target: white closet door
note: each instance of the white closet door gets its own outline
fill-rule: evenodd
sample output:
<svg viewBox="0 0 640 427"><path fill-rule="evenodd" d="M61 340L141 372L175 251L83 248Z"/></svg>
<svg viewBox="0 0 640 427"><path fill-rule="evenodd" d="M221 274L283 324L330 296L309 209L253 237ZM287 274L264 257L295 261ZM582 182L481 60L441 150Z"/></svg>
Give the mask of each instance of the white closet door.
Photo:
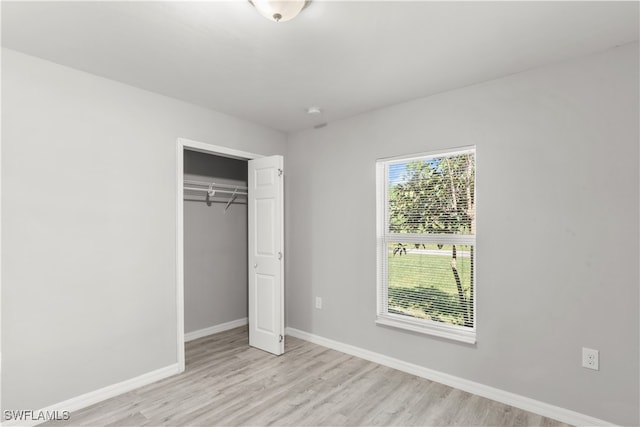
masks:
<svg viewBox="0 0 640 427"><path fill-rule="evenodd" d="M284 351L284 241L283 212L284 202L283 185L283 156L271 156L248 161L248 190L249 276L249 345L280 356Z"/></svg>

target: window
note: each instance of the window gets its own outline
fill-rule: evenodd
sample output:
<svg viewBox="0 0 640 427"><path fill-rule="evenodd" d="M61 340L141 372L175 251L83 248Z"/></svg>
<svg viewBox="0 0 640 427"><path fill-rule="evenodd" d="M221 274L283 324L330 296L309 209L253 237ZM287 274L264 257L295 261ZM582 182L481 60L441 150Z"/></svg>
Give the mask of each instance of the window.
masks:
<svg viewBox="0 0 640 427"><path fill-rule="evenodd" d="M475 147L446 152L381 160L377 161L378 291L378 304L377 323L471 343L475 343L475 237L476 233L475 160Z"/></svg>

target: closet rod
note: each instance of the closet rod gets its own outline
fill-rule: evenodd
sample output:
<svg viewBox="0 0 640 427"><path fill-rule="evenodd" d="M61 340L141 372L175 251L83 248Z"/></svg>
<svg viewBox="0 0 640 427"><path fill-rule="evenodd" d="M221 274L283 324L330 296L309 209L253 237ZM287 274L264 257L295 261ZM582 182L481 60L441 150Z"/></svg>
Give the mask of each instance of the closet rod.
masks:
<svg viewBox="0 0 640 427"><path fill-rule="evenodd" d="M200 185L205 186L208 188L210 186L221 188L234 189L242 190L246 190L249 188L245 186L232 185L226 184L218 184L210 182L206 182L189 180L184 180L184 184L195 185Z"/></svg>
<svg viewBox="0 0 640 427"><path fill-rule="evenodd" d="M198 198L198 197L194 195L192 196L187 196L189 195L185 196L183 200L186 201L201 202L205 202L219 204L224 204L228 203L228 200L220 199L219 200L213 199L207 200L202 198ZM247 200L245 199L236 199L232 204L247 205Z"/></svg>
<svg viewBox="0 0 640 427"><path fill-rule="evenodd" d="M214 189L215 193L223 193L230 194L243 195L247 195L247 192L236 191L222 190ZM210 190L207 188L185 187L184 187L184 190L197 191L203 191L207 192ZM231 187L234 188L236 187Z"/></svg>

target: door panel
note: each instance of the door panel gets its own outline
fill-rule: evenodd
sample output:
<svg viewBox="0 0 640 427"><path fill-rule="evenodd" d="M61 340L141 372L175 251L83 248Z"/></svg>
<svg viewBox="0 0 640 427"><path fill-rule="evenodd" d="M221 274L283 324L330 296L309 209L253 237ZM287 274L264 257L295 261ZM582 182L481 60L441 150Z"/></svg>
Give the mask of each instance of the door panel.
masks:
<svg viewBox="0 0 640 427"><path fill-rule="evenodd" d="M277 355L284 353L284 283L283 192L282 156L272 156L249 161L248 174L249 246L249 345Z"/></svg>
<svg viewBox="0 0 640 427"><path fill-rule="evenodd" d="M280 332L275 328L273 311L274 307L274 280L273 276L256 274L256 296L258 301L260 301L261 307L256 310L257 320L256 329L261 332L272 333Z"/></svg>
<svg viewBox="0 0 640 427"><path fill-rule="evenodd" d="M260 256L274 256L276 251L276 244L273 224L275 220L274 216L275 204L273 199L257 199L255 207L256 217L257 222L256 227L262 231L256 234L256 253Z"/></svg>

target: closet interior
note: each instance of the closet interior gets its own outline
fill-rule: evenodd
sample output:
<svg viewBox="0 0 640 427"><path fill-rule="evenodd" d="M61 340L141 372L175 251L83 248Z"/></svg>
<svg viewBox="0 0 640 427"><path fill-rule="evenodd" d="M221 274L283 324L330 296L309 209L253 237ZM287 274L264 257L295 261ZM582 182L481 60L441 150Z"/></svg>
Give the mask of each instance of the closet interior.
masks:
<svg viewBox="0 0 640 427"><path fill-rule="evenodd" d="M247 161L218 156L189 150L184 150L184 319L186 340L206 335L225 324L246 321L248 309L247 242Z"/></svg>

